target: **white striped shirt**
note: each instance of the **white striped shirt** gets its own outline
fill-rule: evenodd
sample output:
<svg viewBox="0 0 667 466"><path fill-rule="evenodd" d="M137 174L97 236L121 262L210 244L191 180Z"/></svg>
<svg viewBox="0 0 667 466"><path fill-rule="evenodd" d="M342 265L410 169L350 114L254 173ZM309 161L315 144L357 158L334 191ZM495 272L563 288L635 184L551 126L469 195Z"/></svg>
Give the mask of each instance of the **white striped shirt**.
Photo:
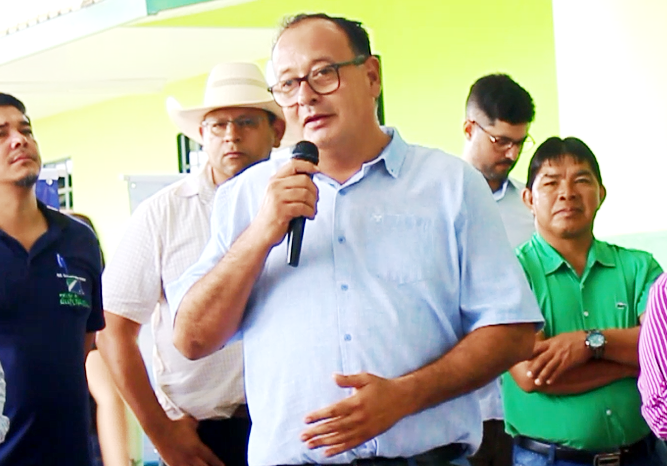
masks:
<svg viewBox="0 0 667 466"><path fill-rule="evenodd" d="M171 316L163 288L170 282L175 280L191 265L196 262L210 236L210 216L216 189L207 164L201 173L191 175L165 188L141 204L134 213L118 249L103 273L103 300L104 310L142 324L151 322L155 342L153 350L153 370L156 382L156 395L168 417L175 419L186 413L198 419L229 418L239 405L245 403L243 380L242 346L240 342L226 346L221 350L196 361L187 360L173 345Z"/></svg>
<svg viewBox="0 0 667 466"><path fill-rule="evenodd" d="M9 420L6 416L2 415L3 410L6 398L6 386L4 377L4 373L1 363L0 365L0 443L4 442L6 434L9 429Z"/></svg>
<svg viewBox="0 0 667 466"><path fill-rule="evenodd" d="M643 323L642 322L639 343L639 353L640 371L638 383L638 387L642 397L642 413L648 424L656 435L663 439L667 439L667 274L662 274L656 281L651 289Z"/></svg>

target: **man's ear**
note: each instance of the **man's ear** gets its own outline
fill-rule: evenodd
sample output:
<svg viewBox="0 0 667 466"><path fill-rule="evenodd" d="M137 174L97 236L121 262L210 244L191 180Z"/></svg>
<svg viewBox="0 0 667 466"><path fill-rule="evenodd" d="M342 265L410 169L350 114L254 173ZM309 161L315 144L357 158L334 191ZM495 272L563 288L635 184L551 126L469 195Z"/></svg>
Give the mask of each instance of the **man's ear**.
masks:
<svg viewBox="0 0 667 466"><path fill-rule="evenodd" d="M366 72L366 75L369 81L373 97L375 99L379 98L381 91L381 82L380 63L377 57L371 55L364 64Z"/></svg>
<svg viewBox="0 0 667 466"><path fill-rule="evenodd" d="M286 129L286 125L285 121L277 117L272 124L272 129L274 133L274 140L273 147L278 148L285 133Z"/></svg>
<svg viewBox="0 0 667 466"><path fill-rule="evenodd" d="M532 192L531 190L527 188L523 188L521 195L522 195L522 200L524 204L530 211L535 215L533 203L533 199Z"/></svg>
<svg viewBox="0 0 667 466"><path fill-rule="evenodd" d="M606 189L604 185L600 185L600 199L598 207L599 208L602 204L606 198Z"/></svg>
<svg viewBox="0 0 667 466"><path fill-rule="evenodd" d="M470 140L472 138L472 134L473 128L474 125L472 121L468 119L466 119L463 125L463 129L466 140Z"/></svg>

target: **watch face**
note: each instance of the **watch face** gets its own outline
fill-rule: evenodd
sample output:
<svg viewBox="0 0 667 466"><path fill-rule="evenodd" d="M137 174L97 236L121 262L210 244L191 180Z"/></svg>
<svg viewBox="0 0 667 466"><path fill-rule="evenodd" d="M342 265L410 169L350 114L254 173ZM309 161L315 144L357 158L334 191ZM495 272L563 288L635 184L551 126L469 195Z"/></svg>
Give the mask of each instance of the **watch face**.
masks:
<svg viewBox="0 0 667 466"><path fill-rule="evenodd" d="M600 333L592 333L588 336L588 340L590 347L594 348L599 348L603 346L605 342L605 336Z"/></svg>

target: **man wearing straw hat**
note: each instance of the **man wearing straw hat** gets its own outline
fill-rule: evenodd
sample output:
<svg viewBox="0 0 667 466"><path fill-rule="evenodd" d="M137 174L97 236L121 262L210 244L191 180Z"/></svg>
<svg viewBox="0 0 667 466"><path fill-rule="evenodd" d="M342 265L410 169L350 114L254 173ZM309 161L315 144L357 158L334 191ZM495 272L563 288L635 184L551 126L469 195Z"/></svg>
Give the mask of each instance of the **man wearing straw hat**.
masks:
<svg viewBox="0 0 667 466"><path fill-rule="evenodd" d="M158 451L164 464L171 466L207 465L222 466L246 465L249 423L243 390L242 350L240 344L230 345L223 350L197 361L191 361L182 356L172 344L172 327L163 287L180 276L200 255L210 235L210 217L216 188L249 166L267 158L273 147L278 147L285 129L283 113L274 102L259 67L246 63L219 64L209 74L202 106L185 110L172 98L167 103L169 116L184 134L202 144L209 159L203 170L167 187L140 205L132 217L124 237L104 274L103 283L107 330L98 336L98 345L124 398ZM150 321L154 336L153 363L156 386L153 393L137 342L140 327Z"/></svg>

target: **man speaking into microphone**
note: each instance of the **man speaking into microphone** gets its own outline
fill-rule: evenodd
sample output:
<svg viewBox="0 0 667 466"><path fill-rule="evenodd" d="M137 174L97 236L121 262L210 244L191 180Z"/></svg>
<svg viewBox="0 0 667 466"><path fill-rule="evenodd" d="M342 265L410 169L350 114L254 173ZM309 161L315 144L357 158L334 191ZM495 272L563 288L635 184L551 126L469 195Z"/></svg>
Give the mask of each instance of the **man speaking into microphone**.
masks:
<svg viewBox="0 0 667 466"><path fill-rule="evenodd" d="M233 339L243 337L247 399L253 424L249 444L249 466L304 464L342 464L369 458L376 464L445 464L475 451L482 437L478 399L470 392L531 355L536 327L543 319L507 239L497 208L481 175L462 160L433 149L406 144L395 129L380 127L374 112L380 88L379 61L371 55L367 33L358 22L317 14L296 16L284 25L272 54L277 82L270 88L289 124L319 148L319 164L297 159L273 159L252 167L217 191L212 220L212 236L198 263L167 288L167 297L175 317L174 343L189 359L209 355ZM288 228L293 218L306 217L298 268L286 262Z"/></svg>

